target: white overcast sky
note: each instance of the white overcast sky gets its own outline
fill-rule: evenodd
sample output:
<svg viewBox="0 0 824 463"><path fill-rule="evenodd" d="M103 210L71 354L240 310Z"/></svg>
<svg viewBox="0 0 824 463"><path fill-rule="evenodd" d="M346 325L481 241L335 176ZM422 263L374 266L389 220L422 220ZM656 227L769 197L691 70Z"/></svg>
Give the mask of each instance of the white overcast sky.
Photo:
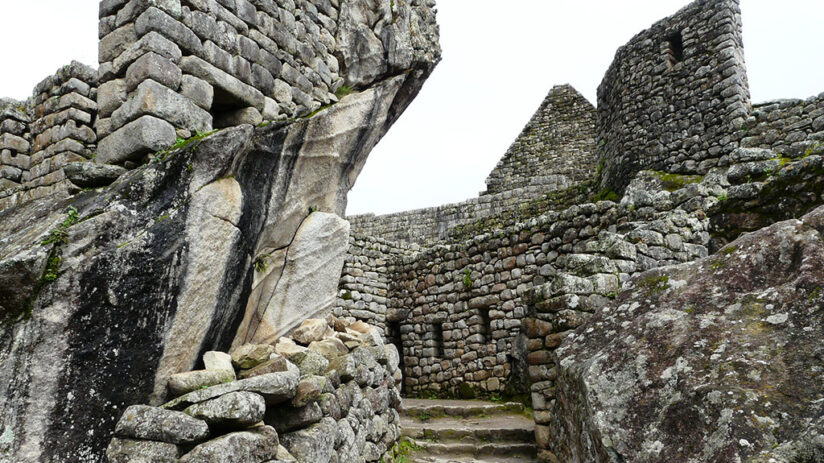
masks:
<svg viewBox="0 0 824 463"><path fill-rule="evenodd" d="M417 98L371 155L349 198L348 214L385 213L458 202L475 196L485 188L484 180L554 84L570 83L594 103L597 86L618 48L637 33L688 4L689 0L438 0L443 59ZM804 98L824 92L824 35L824 0L742 0L745 48L751 89L754 102L783 98ZM0 0L0 96L26 99L35 84L72 59L96 66L97 46L97 0Z"/></svg>

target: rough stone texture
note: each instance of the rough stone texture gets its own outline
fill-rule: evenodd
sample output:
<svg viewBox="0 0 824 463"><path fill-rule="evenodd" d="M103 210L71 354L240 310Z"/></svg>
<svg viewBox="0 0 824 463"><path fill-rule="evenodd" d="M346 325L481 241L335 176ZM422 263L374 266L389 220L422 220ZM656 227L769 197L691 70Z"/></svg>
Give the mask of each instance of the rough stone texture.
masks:
<svg viewBox="0 0 824 463"><path fill-rule="evenodd" d="M191 451L179 461L248 461L260 463L262 445L268 452L277 447L277 459L268 461L352 461L369 462L386 461L400 436L400 404L398 359L397 352L392 346L384 346L382 339L370 337L377 329L362 322L354 322L331 316L323 320L325 335L320 342L335 340L337 335L357 333L363 335L361 340L352 342L352 352L337 358L349 360L330 366L315 352L307 351L303 360L320 358L321 364L312 361L313 371L302 374L294 364L285 361L288 372L235 381L197 391L164 405L165 409L183 409L186 413L208 423L212 440L198 444L171 448L159 442L113 439L109 446L109 455L114 454L123 461L141 461L140 449L146 448L146 457L158 454L157 461L165 461L164 452ZM278 447L278 434L289 433L283 442L301 459L297 459L284 447ZM288 382L289 388L280 388L278 400L272 400L271 392ZM260 427L261 420L275 429ZM351 365L353 373L346 374Z"/></svg>
<svg viewBox="0 0 824 463"><path fill-rule="evenodd" d="M175 444L187 444L194 443L204 440L209 434L208 426L204 421L193 418L184 413L141 405L134 405L129 407L117 423L115 433L118 437L158 441Z"/></svg>
<svg viewBox="0 0 824 463"><path fill-rule="evenodd" d="M558 185L564 187L590 178L597 165L595 135L596 110L585 98L569 85L553 87L535 114L486 180L488 195L530 186L546 185L549 190Z"/></svg>
<svg viewBox="0 0 824 463"><path fill-rule="evenodd" d="M249 392L233 392L221 396L217 398L193 405L185 409L185 413L204 421L212 427L219 428L241 428L253 425L261 421L265 412L265 401L262 396Z"/></svg>
<svg viewBox="0 0 824 463"><path fill-rule="evenodd" d="M622 191L637 171L652 169L681 174L705 174L736 147L743 135L739 131L750 112L750 98L743 51L741 14L738 0L696 0L671 17L663 19L639 34L619 49L598 90L598 109L597 136L603 168L599 173L601 188Z"/></svg>
<svg viewBox="0 0 824 463"><path fill-rule="evenodd" d="M235 373L233 369L227 370L201 370L175 374L169 377L168 387L171 394L175 396L179 396L206 387L221 384L235 379Z"/></svg>
<svg viewBox="0 0 824 463"><path fill-rule="evenodd" d="M256 286L255 260L277 249L286 249L312 206L342 215L347 196L370 151L418 91L429 71L419 70L385 80L374 87L354 94L311 118L257 129L247 126L226 130L167 155L162 155L142 169L129 172L108 188L75 196L56 195L2 212L0 223L0 269L17 269L23 284L10 295L14 306L4 307L20 321L0 331L0 361L9 366L0 377L0 435L14 436L0 448L18 461L57 460L98 462L102 459L119 410L133 403L162 403L170 375L192 369L204 351L228 350L244 315L237 307L257 311L259 300L249 297ZM41 245L50 230L64 223L69 205L78 209L79 222L66 228L66 241ZM38 286L50 253L59 252L54 282Z"/></svg>
<svg viewBox="0 0 824 463"><path fill-rule="evenodd" d="M402 74L412 69L429 73L440 58L434 2L400 1L391 4L352 0L341 2L296 2L276 3L270 0L204 1L135 1L100 9L100 67L101 83L124 80L127 89L138 88L150 79L161 84L169 91L140 92L106 99L106 113L117 115L111 128L114 135L127 115L152 113L173 124L175 129L204 130L205 119L201 117L193 124L190 116L198 112L192 108L182 111L149 111L147 102L155 108L179 108L184 100L214 115L216 128L245 123L259 124L264 115L268 118L304 116L322 107L338 101L337 91L344 85L359 89L367 88L389 77ZM101 133L101 140L111 135Z"/></svg>
<svg viewBox="0 0 824 463"><path fill-rule="evenodd" d="M179 459L180 463L258 463L276 458L278 449L278 436L275 430L267 426L262 426L252 430L232 433L220 437L209 441L198 446Z"/></svg>
<svg viewBox="0 0 824 463"><path fill-rule="evenodd" d="M113 438L107 449L106 454L109 463L131 463L142 460L160 463L175 463L178 461L179 451L178 447L173 444L153 441Z"/></svg>
<svg viewBox="0 0 824 463"><path fill-rule="evenodd" d="M73 162L65 165L63 169L67 178L74 184L82 188L95 188L110 185L122 175L128 171L120 166L104 165L88 162Z"/></svg>
<svg viewBox="0 0 824 463"><path fill-rule="evenodd" d="M555 407L551 407L550 447L562 462L637 461L806 461L803 456L819 451L824 440L821 404L823 376L820 360L823 335L821 290L824 249L824 207L798 220L784 221L738 239L713 256L691 263L645 273L634 279L612 304L596 312L589 324L571 334L556 352L559 366Z"/></svg>

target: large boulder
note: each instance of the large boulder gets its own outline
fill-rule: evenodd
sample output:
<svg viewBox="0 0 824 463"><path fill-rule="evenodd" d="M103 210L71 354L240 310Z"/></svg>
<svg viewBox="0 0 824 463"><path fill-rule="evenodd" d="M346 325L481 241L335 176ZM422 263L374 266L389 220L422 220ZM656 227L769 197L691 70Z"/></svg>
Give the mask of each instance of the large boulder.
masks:
<svg viewBox="0 0 824 463"><path fill-rule="evenodd" d="M412 100L435 63L382 79L370 88L352 94L310 118L260 127L244 126L227 129L174 152L157 154L148 164L123 175L108 188L71 195L61 193L0 212L0 365L0 454L19 462L54 461L101 462L120 412L133 403L162 404L166 399L169 376L196 368L205 351L229 351L241 325L248 328L250 319L264 320L274 328L293 329L300 319L277 321L275 300L296 307L300 288L317 288L316 302L304 309L321 312L334 298L339 274L328 282L315 281L300 269L336 264L348 241L339 240L340 248L310 241L325 236L311 224L318 218L329 224L345 212L346 197L367 159L367 155ZM293 239L300 241L302 253L289 253ZM70 206L78 210L77 220L67 220ZM47 241L52 230L58 231L57 240ZM339 236L346 228L338 221Z"/></svg>
<svg viewBox="0 0 824 463"><path fill-rule="evenodd" d="M590 322L571 334L556 352L559 367L555 405L550 426L539 433L559 460L567 462L805 462L820 461L824 453L824 232L824 208L818 208L801 219L782 222L741 237L712 256L696 262L654 270L636 277L612 304L597 312Z"/></svg>

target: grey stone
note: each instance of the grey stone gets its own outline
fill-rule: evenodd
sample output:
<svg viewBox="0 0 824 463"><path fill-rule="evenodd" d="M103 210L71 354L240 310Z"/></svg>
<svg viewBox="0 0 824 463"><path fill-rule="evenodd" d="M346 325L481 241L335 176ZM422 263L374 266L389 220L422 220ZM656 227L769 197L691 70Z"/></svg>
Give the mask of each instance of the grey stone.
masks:
<svg viewBox="0 0 824 463"><path fill-rule="evenodd" d="M222 384L235 380L235 373L232 368L227 370L199 370L171 375L168 384L169 390L175 397L194 391L211 386Z"/></svg>
<svg viewBox="0 0 824 463"><path fill-rule="evenodd" d="M200 78L212 85L216 89L215 98L215 102L222 104L235 104L238 102L262 111L264 104L264 96L260 91L242 82L236 78L217 68L199 58L192 56L188 56L180 60L180 68L186 73Z"/></svg>
<svg viewBox="0 0 824 463"><path fill-rule="evenodd" d="M239 376L242 379L249 378L266 374L280 372L288 370L286 358L278 354L270 354L269 360L250 369L242 371Z"/></svg>
<svg viewBox="0 0 824 463"><path fill-rule="evenodd" d="M127 91L126 82L122 79L116 79L104 83L99 86L97 99L98 107L98 114L102 117L108 117L126 101L127 95Z"/></svg>
<svg viewBox="0 0 824 463"><path fill-rule="evenodd" d="M263 426L249 430L227 434L199 445L179 459L180 463L258 463L276 458L279 444L277 432L269 426Z"/></svg>
<svg viewBox="0 0 824 463"><path fill-rule="evenodd" d="M251 107L225 112L219 113L214 122L216 127L230 127L244 124L259 125L263 120L261 113L256 109Z"/></svg>
<svg viewBox="0 0 824 463"><path fill-rule="evenodd" d="M274 346L266 344L246 344L237 348L232 351L232 363L236 368L246 370L251 369L269 360L271 355L276 352Z"/></svg>
<svg viewBox="0 0 824 463"><path fill-rule="evenodd" d="M205 369L210 370L233 370L232 357L227 353L216 351L211 351L204 353L203 358Z"/></svg>
<svg viewBox="0 0 824 463"><path fill-rule="evenodd" d="M210 84L203 80L190 75L183 75L181 81L180 94L189 99L198 106L206 110L212 109L211 108L214 96L214 88Z"/></svg>
<svg viewBox="0 0 824 463"><path fill-rule="evenodd" d="M299 368L301 376L314 375L321 375L325 373L329 365L329 361L321 355L315 352L307 350L303 352L297 353L290 357L290 361L294 363Z"/></svg>
<svg viewBox="0 0 824 463"><path fill-rule="evenodd" d="M116 58L125 50L138 39L134 24L129 24L120 27L101 39L98 45L98 60L101 62L109 62Z"/></svg>
<svg viewBox="0 0 824 463"><path fill-rule="evenodd" d="M118 128L133 120L146 115L154 116L169 122L178 127L193 131L206 132L212 130L212 116L208 112L197 106L193 102L170 89L152 80L146 80L139 84L136 92L131 96L127 102L112 114L112 128Z"/></svg>
<svg viewBox="0 0 824 463"><path fill-rule="evenodd" d="M263 396L267 404L275 404L284 402L294 397L300 378L300 372L294 365L288 364L289 369L285 372L272 373L236 381L192 392L170 402L164 405L165 408L179 410L195 404L233 392L242 391L254 392Z"/></svg>
<svg viewBox="0 0 824 463"><path fill-rule="evenodd" d="M195 34L187 27L156 7L150 7L138 17L135 23L135 29L138 35L141 36L153 31L157 32L167 37L183 49L195 54L199 52L202 46L201 42Z"/></svg>
<svg viewBox="0 0 824 463"><path fill-rule="evenodd" d="M311 402L304 406L300 407L282 406L268 410L264 421L275 428L279 433L283 433L305 428L320 421L323 417L323 412L317 402Z"/></svg>
<svg viewBox="0 0 824 463"><path fill-rule="evenodd" d="M126 72L126 88L127 92L133 91L139 84L148 79L155 81L173 90L177 90L181 83L182 73L176 64L169 59L153 52L149 52L134 61L128 68Z"/></svg>
<svg viewBox="0 0 824 463"><path fill-rule="evenodd" d="M256 424L263 419L266 408L265 400L260 395L250 392L232 392L216 398L190 406L184 412L207 423L213 428L243 428Z"/></svg>
<svg viewBox="0 0 824 463"><path fill-rule="evenodd" d="M301 379L294 397L291 403L292 407L302 407L312 402L318 401L325 388L327 385L327 379L323 376L309 375L302 378Z"/></svg>
<svg viewBox="0 0 824 463"><path fill-rule="evenodd" d="M109 463L131 463L138 462L177 463L179 455L179 450L177 445L169 443L129 439L124 439L115 437L111 441L106 451L106 457Z"/></svg>
<svg viewBox="0 0 824 463"><path fill-rule="evenodd" d="M91 162L76 162L66 164L63 169L67 178L73 183L79 187L84 188L95 188L109 185L128 171L122 167L116 166L99 164Z"/></svg>
<svg viewBox="0 0 824 463"><path fill-rule="evenodd" d="M98 143L98 155L95 159L96 162L114 164L129 160L138 159L146 153L155 152L173 145L177 138L174 126L164 120L147 115L127 124L114 132Z"/></svg>
<svg viewBox="0 0 824 463"><path fill-rule="evenodd" d="M132 44L121 53L111 64L111 73L114 75L120 75L130 65L137 59L149 52L152 52L169 59L176 63L182 58L182 52L177 45L156 31L152 31L143 36L137 42Z"/></svg>
<svg viewBox="0 0 824 463"><path fill-rule="evenodd" d="M141 405L133 405L128 408L118 422L114 433L119 437L157 441L175 444L186 444L195 443L206 439L209 435L209 430L207 425L204 421L193 418L184 413Z"/></svg>
<svg viewBox="0 0 824 463"><path fill-rule="evenodd" d="M329 461L334 451L334 444L336 433L336 425L334 420L330 418L324 418L318 423L313 425L308 428L282 435L281 438L282 445L299 461L324 462Z"/></svg>

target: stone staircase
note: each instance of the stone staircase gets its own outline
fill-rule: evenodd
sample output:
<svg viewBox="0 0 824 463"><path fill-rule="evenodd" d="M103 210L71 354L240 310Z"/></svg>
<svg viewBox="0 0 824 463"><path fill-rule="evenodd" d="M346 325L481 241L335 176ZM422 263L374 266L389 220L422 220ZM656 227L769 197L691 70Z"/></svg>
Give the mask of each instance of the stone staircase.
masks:
<svg viewBox="0 0 824 463"><path fill-rule="evenodd" d="M402 434L416 446L408 461L422 463L466 463L471 462L494 463L522 463L535 461L536 451L533 418L521 403L498 403L478 401L403 399L401 418Z"/></svg>

